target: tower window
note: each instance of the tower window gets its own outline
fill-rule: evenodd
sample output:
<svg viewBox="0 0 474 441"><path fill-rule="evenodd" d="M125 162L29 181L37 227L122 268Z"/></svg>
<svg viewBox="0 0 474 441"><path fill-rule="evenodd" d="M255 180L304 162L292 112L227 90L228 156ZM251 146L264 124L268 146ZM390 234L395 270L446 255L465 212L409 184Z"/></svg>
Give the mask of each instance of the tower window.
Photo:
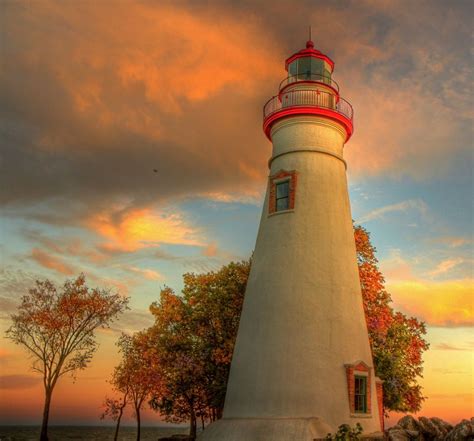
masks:
<svg viewBox="0 0 474 441"><path fill-rule="evenodd" d="M285 170L280 170L269 177L269 186L268 209L269 215L279 212L290 212L294 210L295 206L295 197L297 181L297 172L294 170L289 171Z"/></svg>
<svg viewBox="0 0 474 441"><path fill-rule="evenodd" d="M355 412L363 413L367 412L367 377L363 376L358 376L356 375L354 379L355 380L354 399L354 408Z"/></svg>
<svg viewBox="0 0 474 441"><path fill-rule="evenodd" d="M353 363L345 364L347 378L348 396L348 400L351 416L355 418L360 416L360 414L365 414L367 415L372 413L371 382L372 372L372 368L368 366L364 361L360 360Z"/></svg>
<svg viewBox="0 0 474 441"><path fill-rule="evenodd" d="M283 211L289 209L289 180L287 180L282 182L276 183L276 202L275 206L276 210L274 211Z"/></svg>

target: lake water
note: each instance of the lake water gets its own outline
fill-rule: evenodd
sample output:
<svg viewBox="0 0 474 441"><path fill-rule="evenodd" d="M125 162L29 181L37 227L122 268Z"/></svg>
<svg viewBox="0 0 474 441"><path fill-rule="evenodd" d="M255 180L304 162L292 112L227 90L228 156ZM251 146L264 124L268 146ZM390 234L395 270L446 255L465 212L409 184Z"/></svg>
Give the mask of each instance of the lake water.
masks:
<svg viewBox="0 0 474 441"><path fill-rule="evenodd" d="M52 441L113 441L115 427L109 427L68 426L51 426L48 430L49 440ZM0 426L0 441L39 441L40 426ZM174 434L187 434L186 428L141 427L141 441L157 441L159 437L170 436ZM120 429L118 441L136 441L136 428L124 426Z"/></svg>

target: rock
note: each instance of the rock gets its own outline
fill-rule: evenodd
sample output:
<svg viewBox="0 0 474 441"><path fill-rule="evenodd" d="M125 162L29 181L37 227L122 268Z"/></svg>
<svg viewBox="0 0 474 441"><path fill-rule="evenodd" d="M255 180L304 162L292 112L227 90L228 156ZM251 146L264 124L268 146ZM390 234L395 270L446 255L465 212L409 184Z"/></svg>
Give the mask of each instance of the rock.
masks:
<svg viewBox="0 0 474 441"><path fill-rule="evenodd" d="M418 419L419 427L425 439L430 440L440 441L444 439L444 435L434 422L428 418L423 416Z"/></svg>
<svg viewBox="0 0 474 441"><path fill-rule="evenodd" d="M405 429L401 428L397 429L393 427L387 431L388 433L388 440L391 441L410 441L410 438Z"/></svg>
<svg viewBox="0 0 474 441"><path fill-rule="evenodd" d="M436 426L439 432L442 439L444 439L449 432L453 429L453 426L440 418L435 417L431 417L433 418L430 418L431 422Z"/></svg>
<svg viewBox="0 0 474 441"><path fill-rule="evenodd" d="M410 415L406 415L398 421L397 426L399 426L403 428L404 429L414 431L419 431L420 429L419 423L417 421L414 417Z"/></svg>
<svg viewBox="0 0 474 441"><path fill-rule="evenodd" d="M445 438L445 441L461 441L474 440L474 418L471 418L471 421L464 419L459 423L449 432Z"/></svg>

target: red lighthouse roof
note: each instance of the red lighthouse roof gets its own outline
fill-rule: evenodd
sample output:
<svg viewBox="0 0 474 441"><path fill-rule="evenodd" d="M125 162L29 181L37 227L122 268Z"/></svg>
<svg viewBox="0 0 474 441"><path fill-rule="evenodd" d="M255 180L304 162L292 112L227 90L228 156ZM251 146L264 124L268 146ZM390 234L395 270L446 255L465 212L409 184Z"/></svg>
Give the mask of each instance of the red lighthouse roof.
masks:
<svg viewBox="0 0 474 441"><path fill-rule="evenodd" d="M290 63L299 58L307 57L311 57L321 59L325 61L329 64L331 68L331 73L334 69L334 63L329 57L318 50L314 48L314 44L312 40L308 40L306 44L306 48L302 49L298 52L289 57L285 62L285 67L288 72L288 67Z"/></svg>

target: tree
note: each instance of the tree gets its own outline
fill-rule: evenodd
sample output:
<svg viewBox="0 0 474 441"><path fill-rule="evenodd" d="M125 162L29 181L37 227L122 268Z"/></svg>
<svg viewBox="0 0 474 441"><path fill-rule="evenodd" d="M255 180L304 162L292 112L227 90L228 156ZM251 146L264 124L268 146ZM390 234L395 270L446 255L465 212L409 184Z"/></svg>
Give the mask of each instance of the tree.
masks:
<svg viewBox="0 0 474 441"><path fill-rule="evenodd" d="M74 280L67 280L59 292L50 280L36 281L36 287L29 290L29 294L22 297L17 313L11 316L13 323L6 333L6 337L25 347L33 359L32 369L43 375L43 383L45 391L45 398L40 441L48 441L47 431L52 394L58 379L68 373L74 376L77 371L85 368L90 361L98 345L95 339L95 329L102 327L108 327L118 314L127 308L128 299L104 289L91 289L87 287L85 277L82 273Z"/></svg>
<svg viewBox="0 0 474 441"><path fill-rule="evenodd" d="M122 416L127 403L128 393L127 389L123 394L121 398L117 399L106 397L103 406L104 410L100 417L102 420L109 417L116 422L116 426L113 441L117 441Z"/></svg>
<svg viewBox="0 0 474 441"><path fill-rule="evenodd" d="M185 274L182 295L178 296L168 287L161 291L159 303L154 303L150 308L155 318L155 325L150 329L159 355L163 378L163 394L154 396L150 405L162 413L168 421L175 422L190 421L190 436L196 437L197 420L201 419L202 426L208 421L213 421L222 416L226 387L250 265L249 260L238 263L230 263L217 272L211 272L204 274Z"/></svg>
<svg viewBox="0 0 474 441"><path fill-rule="evenodd" d="M185 303L188 307L191 320L191 333L197 337L198 353L201 358L204 371L204 386L207 393L206 406L209 410L211 421L220 418L223 410L229 371L239 324L246 286L250 269L250 260L237 263L232 262L218 271L205 274L184 274L184 288L182 292Z"/></svg>
<svg viewBox="0 0 474 441"><path fill-rule="evenodd" d="M425 324L413 317L409 318L399 312L395 312L391 306L392 298L385 288L385 280L377 265L378 261L375 255L376 250L370 242L369 233L362 227L356 226L354 230L361 286L365 313L376 373L384 382L383 386L384 394L384 407L391 411L415 412L419 410L424 399L421 388L417 382L418 377L422 376L423 369L422 353L428 349L429 345L423 336L427 333Z"/></svg>
<svg viewBox="0 0 474 441"><path fill-rule="evenodd" d="M108 408L117 415L117 419L116 436L117 436L121 417L128 400L133 407L135 417L137 421L137 436L136 440L140 441L141 433L141 411L143 404L153 390L158 390L160 381L159 370L149 353L149 334L146 332L141 332L131 335L122 334L117 344L122 355L121 361L114 371L111 382L115 390L121 393L123 397L119 402L118 413L114 400Z"/></svg>
<svg viewBox="0 0 474 441"><path fill-rule="evenodd" d="M149 330L151 337L154 341L156 354L160 361L160 371L163 387L160 393L154 393L150 403L151 407L161 413L167 422L177 422L190 421L190 436L196 438L198 412L203 406L204 399L203 378L203 371L196 341L190 330L189 312L182 298L176 295L170 288L166 287L160 292L160 302L152 304L150 309L155 317L155 324Z"/></svg>

